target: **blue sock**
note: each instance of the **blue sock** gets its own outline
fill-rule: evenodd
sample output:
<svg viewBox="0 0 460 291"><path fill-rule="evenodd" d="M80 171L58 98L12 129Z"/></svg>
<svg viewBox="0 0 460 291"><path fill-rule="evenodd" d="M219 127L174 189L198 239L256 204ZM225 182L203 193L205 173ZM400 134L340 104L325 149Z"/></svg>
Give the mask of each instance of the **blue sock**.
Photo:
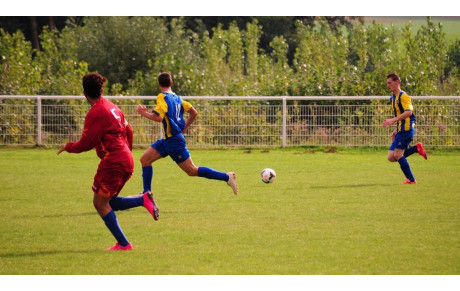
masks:
<svg viewBox="0 0 460 291"><path fill-rule="evenodd" d="M109 203L112 208L114 211L123 210L129 209L134 207L143 206L143 198L142 196L136 197L117 197L119 196L112 198Z"/></svg>
<svg viewBox="0 0 460 291"><path fill-rule="evenodd" d="M148 191L151 191L151 187L153 175L153 167L151 164L150 166L146 166L142 168L143 186L144 187L143 192L144 193Z"/></svg>
<svg viewBox="0 0 460 291"><path fill-rule="evenodd" d="M106 225L112 234L116 239L118 243L122 246L125 246L129 244L129 243L118 223L118 221L114 211L112 209L106 216L102 217Z"/></svg>
<svg viewBox="0 0 460 291"><path fill-rule="evenodd" d="M229 178L227 174L225 173L216 171L210 168L204 167L198 167L198 176L200 177L204 177L210 179L226 181L228 181Z"/></svg>
<svg viewBox="0 0 460 291"><path fill-rule="evenodd" d="M398 162L400 165L401 169L405 175L407 179L408 179L413 182L415 179L413 175L409 164L406 158L405 157L401 157L398 161Z"/></svg>
<svg viewBox="0 0 460 291"><path fill-rule="evenodd" d="M404 157L407 157L417 152L417 147L415 146L411 146L413 147L407 148L404 152Z"/></svg>

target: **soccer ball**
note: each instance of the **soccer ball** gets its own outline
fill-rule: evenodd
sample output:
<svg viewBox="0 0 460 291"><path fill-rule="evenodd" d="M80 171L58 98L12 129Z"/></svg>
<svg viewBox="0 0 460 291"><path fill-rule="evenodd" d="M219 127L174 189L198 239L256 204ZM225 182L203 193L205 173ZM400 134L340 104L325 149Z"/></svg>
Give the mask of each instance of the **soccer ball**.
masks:
<svg viewBox="0 0 460 291"><path fill-rule="evenodd" d="M261 178L262 182L267 183L273 183L276 178L276 174L274 170L270 168L265 168L267 169L262 170L261 174Z"/></svg>

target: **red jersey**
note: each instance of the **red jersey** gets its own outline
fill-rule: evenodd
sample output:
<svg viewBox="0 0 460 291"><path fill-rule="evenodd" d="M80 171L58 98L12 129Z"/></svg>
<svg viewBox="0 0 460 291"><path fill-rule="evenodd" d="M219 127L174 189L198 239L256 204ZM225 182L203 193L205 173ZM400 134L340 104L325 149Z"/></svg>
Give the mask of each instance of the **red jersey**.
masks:
<svg viewBox="0 0 460 291"><path fill-rule="evenodd" d="M134 172L134 165L132 153L132 145L133 133L132 129L125 119L123 112L114 104L101 96L91 108L86 115L82 135L80 140L74 143L70 142L65 145L65 150L70 153L78 153L91 150L95 148L98 156L101 160L98 170L108 168L119 167L123 168L128 172Z"/></svg>

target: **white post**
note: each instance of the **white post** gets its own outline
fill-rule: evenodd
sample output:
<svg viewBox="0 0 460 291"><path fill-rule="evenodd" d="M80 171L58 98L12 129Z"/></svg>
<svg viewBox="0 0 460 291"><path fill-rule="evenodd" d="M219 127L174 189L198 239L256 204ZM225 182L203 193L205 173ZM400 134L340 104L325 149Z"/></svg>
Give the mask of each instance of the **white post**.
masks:
<svg viewBox="0 0 460 291"><path fill-rule="evenodd" d="M285 97L282 98L283 104L282 123L282 147L285 148L286 148L287 144L287 140L286 142L287 136L287 131L286 127L287 121L287 98Z"/></svg>
<svg viewBox="0 0 460 291"><path fill-rule="evenodd" d="M39 146L41 145L42 135L42 112L41 99L39 95L37 98L37 146Z"/></svg>

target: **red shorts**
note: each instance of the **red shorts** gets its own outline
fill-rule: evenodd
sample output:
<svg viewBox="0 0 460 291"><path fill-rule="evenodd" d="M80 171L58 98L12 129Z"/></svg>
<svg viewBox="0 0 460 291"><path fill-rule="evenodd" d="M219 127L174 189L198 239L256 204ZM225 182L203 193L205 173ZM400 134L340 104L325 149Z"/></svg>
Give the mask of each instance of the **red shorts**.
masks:
<svg viewBox="0 0 460 291"><path fill-rule="evenodd" d="M123 169L119 169L109 168L107 169L98 170L94 178L94 182L92 188L93 192L97 194L104 197L109 198L113 197L119 194L125 184L131 177L133 173L129 172Z"/></svg>

